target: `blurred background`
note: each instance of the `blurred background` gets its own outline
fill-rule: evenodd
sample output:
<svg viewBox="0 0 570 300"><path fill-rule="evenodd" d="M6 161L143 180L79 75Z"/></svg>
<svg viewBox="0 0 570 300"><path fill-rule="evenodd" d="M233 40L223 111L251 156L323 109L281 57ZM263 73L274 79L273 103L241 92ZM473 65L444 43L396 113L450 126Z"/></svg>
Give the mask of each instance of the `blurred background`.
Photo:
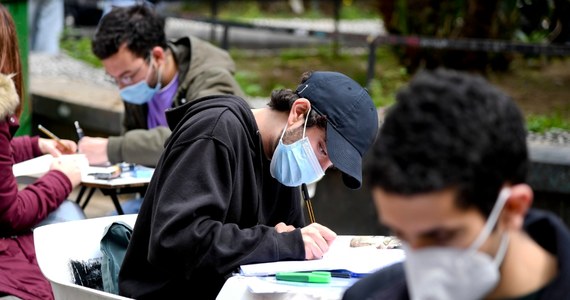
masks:
<svg viewBox="0 0 570 300"><path fill-rule="evenodd" d="M395 93L418 71L425 68L445 67L479 73L511 95L526 115L533 166L529 180L537 194L536 205L556 211L570 224L570 208L566 202L570 189L570 63L567 57L570 53L570 0L514 0L492 1L462 0L199 0L175 1L148 0L166 20L167 38L175 38L189 33L227 49L237 64L236 77L253 107L264 106L272 89L295 88L302 73L308 70L335 70L349 75L368 89L380 114L395 101ZM36 124L47 123L63 137L74 138L73 121L79 120L87 134L105 136L119 133L122 107L117 88L105 78L101 63L91 52L91 38L101 17L110 6L110 0L64 0L64 25L57 55L31 52L27 55L29 98L28 127L24 127L20 133L35 133ZM339 233L367 233L379 234L385 232L378 224L368 190L346 191L340 182L340 176L328 176L318 184L314 203L316 216L320 223L335 223L331 227ZM13 12L21 33L26 33L26 0L2 0ZM348 210L363 217L356 222L345 215ZM28 53L26 34L21 35L22 49Z"/></svg>

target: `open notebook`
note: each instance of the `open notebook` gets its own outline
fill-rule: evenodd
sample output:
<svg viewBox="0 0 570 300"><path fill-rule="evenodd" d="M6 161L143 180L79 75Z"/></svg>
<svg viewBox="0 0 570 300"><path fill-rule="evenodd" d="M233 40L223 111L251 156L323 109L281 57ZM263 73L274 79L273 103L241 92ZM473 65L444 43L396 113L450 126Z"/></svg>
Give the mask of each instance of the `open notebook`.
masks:
<svg viewBox="0 0 570 300"><path fill-rule="evenodd" d="M264 276L273 275L278 272L316 271L317 270L346 270L353 274L353 277L358 277L375 272L380 269L404 260L404 251L400 249L378 249L373 246L351 247L351 240L356 236L338 236L322 259L316 260L292 261L283 261L268 263L263 263L244 265L240 266L240 274L246 276Z"/></svg>
<svg viewBox="0 0 570 300"><path fill-rule="evenodd" d="M62 159L74 159L79 161L81 166L82 180L83 183L103 184L114 185L124 185L138 183L149 183L155 169L137 165L132 167L130 171L121 173L120 176L110 179L102 179L98 178L93 174L100 174L113 173L117 166L104 167L90 166L86 157L85 154L72 154L68 155L61 155ZM49 171L54 158L51 154L47 154L29 160L14 164L12 169L15 177L20 177L24 176L38 178L42 176Z"/></svg>

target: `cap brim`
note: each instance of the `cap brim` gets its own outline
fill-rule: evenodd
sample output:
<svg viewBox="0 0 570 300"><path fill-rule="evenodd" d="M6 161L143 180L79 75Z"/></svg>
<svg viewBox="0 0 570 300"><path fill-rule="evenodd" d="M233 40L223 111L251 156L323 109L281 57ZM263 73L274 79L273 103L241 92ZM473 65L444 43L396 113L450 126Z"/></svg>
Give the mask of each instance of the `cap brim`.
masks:
<svg viewBox="0 0 570 300"><path fill-rule="evenodd" d="M333 165L343 173L343 181L346 186L352 189L357 189L361 187L362 177L362 157L358 150L341 135L337 132L331 124L327 122L327 151Z"/></svg>

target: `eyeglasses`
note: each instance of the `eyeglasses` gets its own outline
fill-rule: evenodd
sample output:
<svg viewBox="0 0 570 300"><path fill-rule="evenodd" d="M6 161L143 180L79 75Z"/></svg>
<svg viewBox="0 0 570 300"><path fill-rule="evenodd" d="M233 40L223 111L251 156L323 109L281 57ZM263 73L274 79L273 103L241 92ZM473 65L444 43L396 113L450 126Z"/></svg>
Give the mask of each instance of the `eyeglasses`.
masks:
<svg viewBox="0 0 570 300"><path fill-rule="evenodd" d="M133 78L135 78L145 64L146 59L137 69L130 74L121 76L122 77L116 78L111 75L107 73L106 74L106 80L111 82L115 82L118 85L127 86L133 84Z"/></svg>

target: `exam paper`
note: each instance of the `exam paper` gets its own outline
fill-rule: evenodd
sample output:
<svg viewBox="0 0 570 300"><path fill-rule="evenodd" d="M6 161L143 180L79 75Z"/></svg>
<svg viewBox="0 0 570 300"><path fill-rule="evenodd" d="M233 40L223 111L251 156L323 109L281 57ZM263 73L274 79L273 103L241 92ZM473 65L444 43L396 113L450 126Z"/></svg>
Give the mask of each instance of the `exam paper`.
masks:
<svg viewBox="0 0 570 300"><path fill-rule="evenodd" d="M51 154L47 154L38 157L15 164L12 167L13 173L15 177L27 176L39 178L49 171L54 158ZM71 159L78 160L80 163L82 172L82 176L87 175L87 169L89 166L88 161L85 154L69 154L60 156L62 160Z"/></svg>
<svg viewBox="0 0 570 300"><path fill-rule="evenodd" d="M350 247L350 241L356 236L338 236L322 259L318 260L288 261L284 261L244 265L240 266L240 274L246 276L262 276L273 275L278 272L314 271L319 270L346 270L360 275L369 274L395 263L403 261L405 257L403 249L378 249L374 246L358 247Z"/></svg>

